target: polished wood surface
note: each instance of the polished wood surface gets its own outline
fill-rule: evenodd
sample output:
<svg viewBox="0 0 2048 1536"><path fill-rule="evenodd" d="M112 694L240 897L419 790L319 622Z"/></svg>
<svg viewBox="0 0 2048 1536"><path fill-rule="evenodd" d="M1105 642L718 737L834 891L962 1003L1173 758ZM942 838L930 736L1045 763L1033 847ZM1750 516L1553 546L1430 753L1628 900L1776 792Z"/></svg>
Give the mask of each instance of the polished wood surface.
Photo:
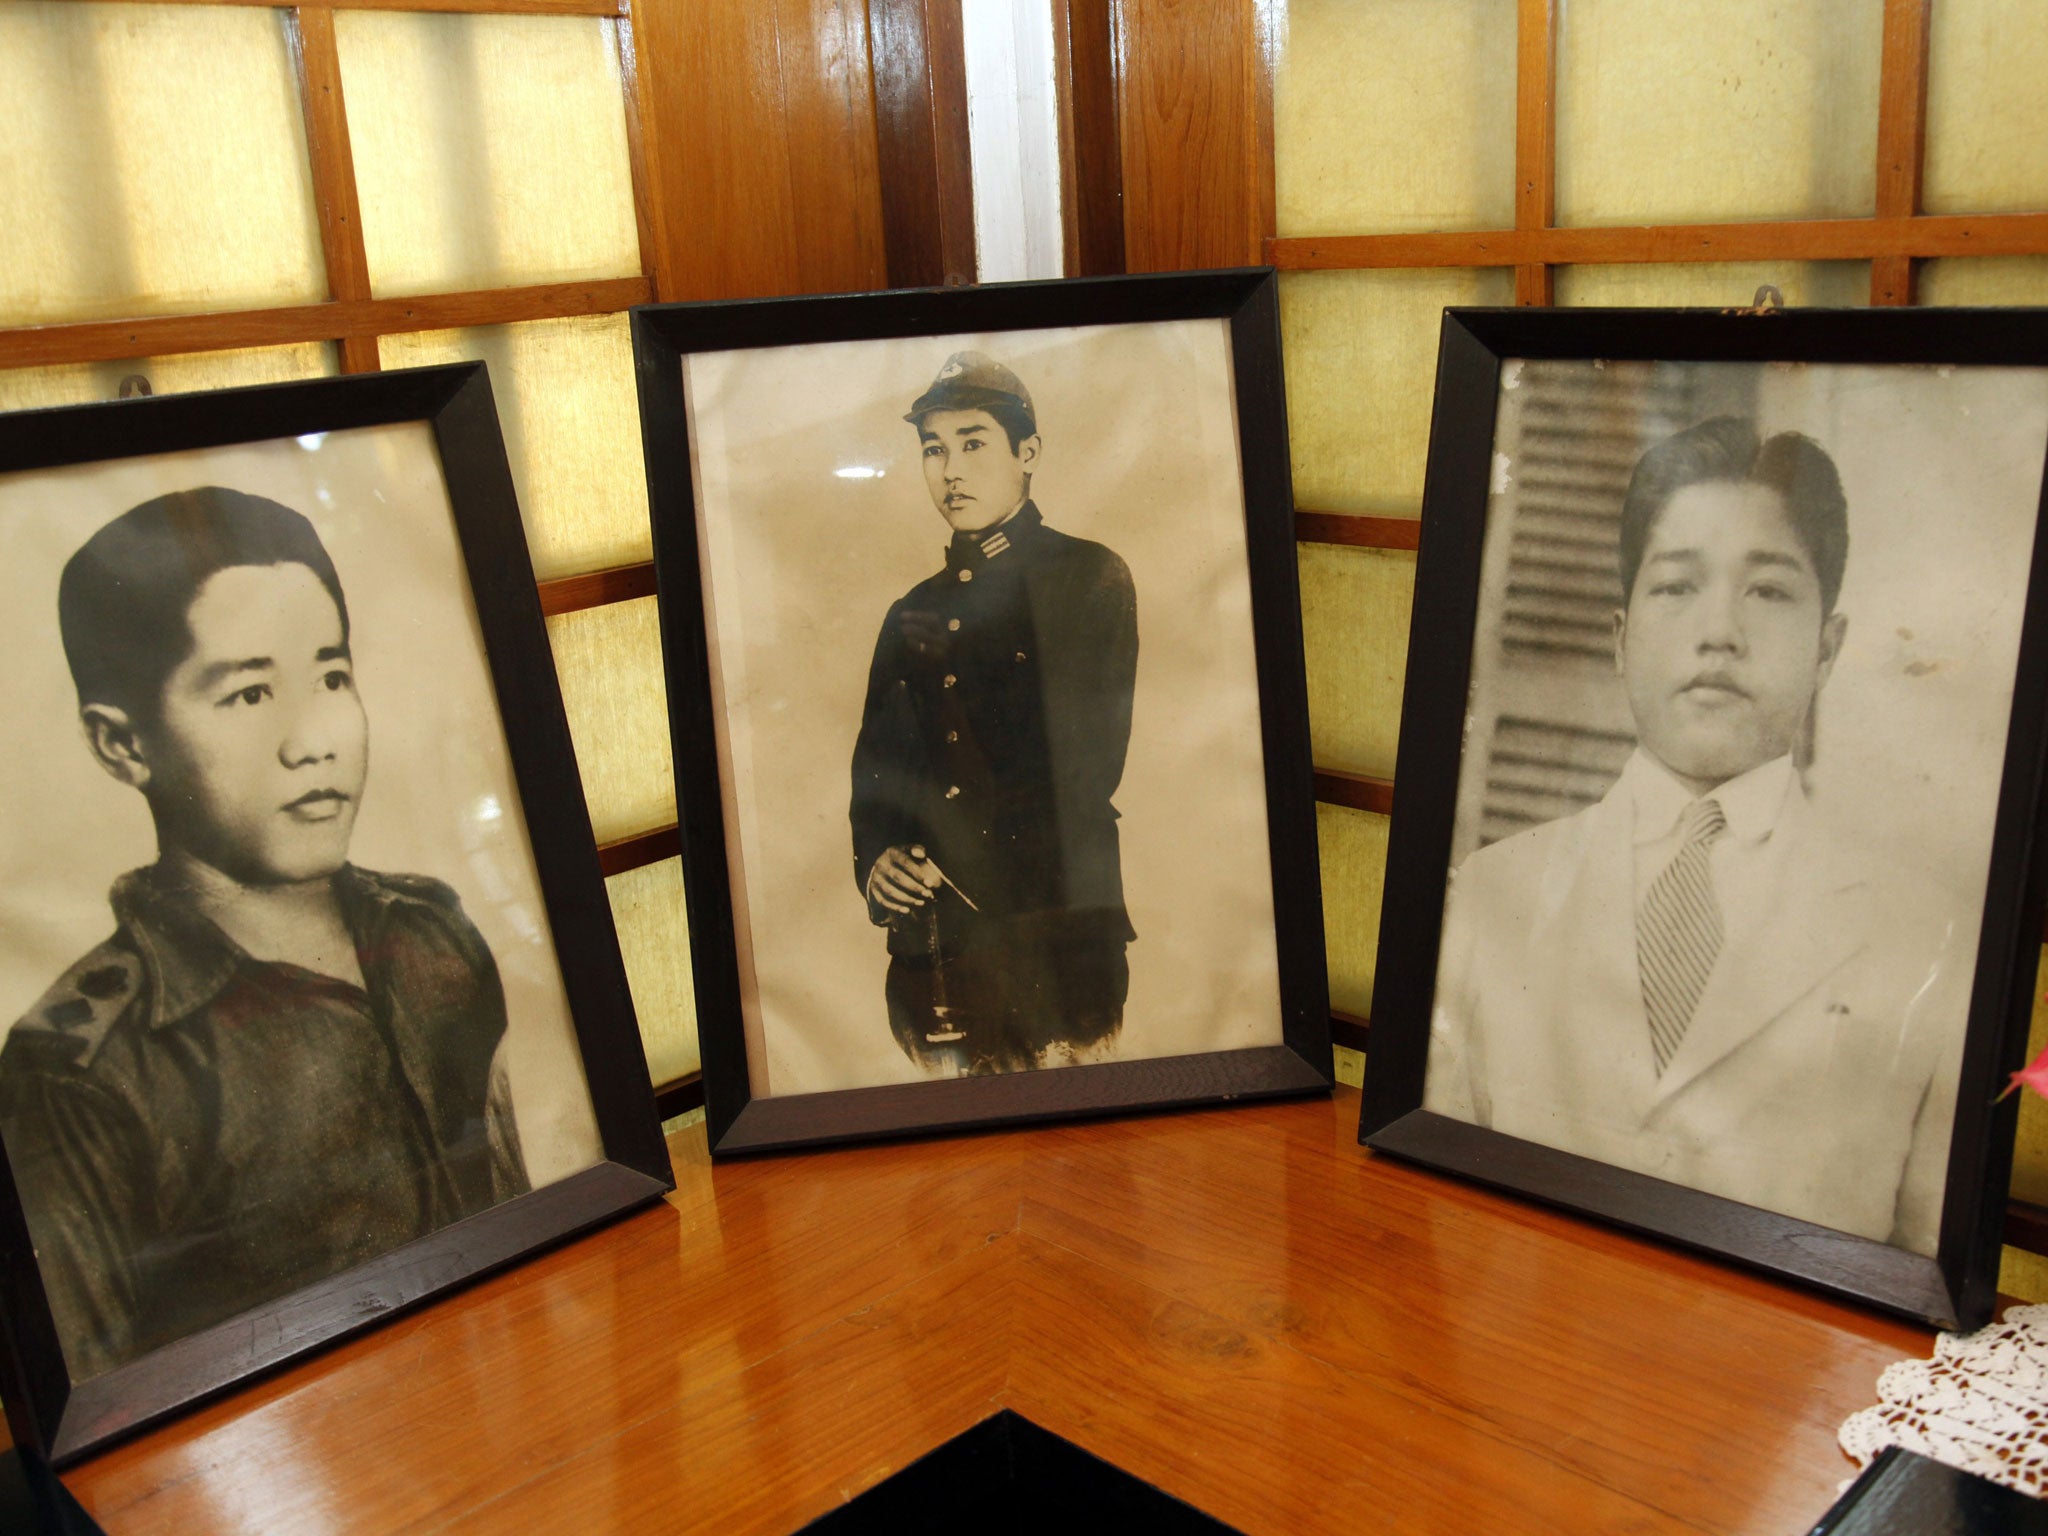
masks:
<svg viewBox="0 0 2048 1536"><path fill-rule="evenodd" d="M1387 550L1416 550L1419 546L1420 518L1322 512L1297 508L1295 515L1296 540L1303 542L1327 543Z"/></svg>
<svg viewBox="0 0 2048 1536"><path fill-rule="evenodd" d="M1518 229L1545 229L1555 222L1555 71L1557 0L1517 0L1517 54L1515 223ZM1515 302L1519 305L1550 305L1554 299L1553 270L1543 262L1517 265Z"/></svg>
<svg viewBox="0 0 2048 1536"><path fill-rule="evenodd" d="M1879 1371L1929 1348L1925 1331L1367 1154L1356 1145L1357 1097L1072 1125L708 1166L700 1126L672 1138L679 1188L667 1202L73 1470L67 1481L110 1532L791 1531L1005 1405L1247 1531L1786 1532L1807 1528L1853 1469L1832 1441L1839 1420L1873 1400Z"/></svg>

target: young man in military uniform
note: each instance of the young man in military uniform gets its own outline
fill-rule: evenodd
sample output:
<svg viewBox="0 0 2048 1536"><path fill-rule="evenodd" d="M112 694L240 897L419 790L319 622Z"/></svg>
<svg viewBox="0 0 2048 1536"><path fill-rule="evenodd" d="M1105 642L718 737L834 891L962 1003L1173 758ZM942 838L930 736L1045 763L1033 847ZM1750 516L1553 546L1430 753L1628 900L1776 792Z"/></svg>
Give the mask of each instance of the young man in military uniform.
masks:
<svg viewBox="0 0 2048 1536"><path fill-rule="evenodd" d="M144 795L156 827L158 861L117 880L109 897L118 926L14 1026L0 1055L0 1124L70 1371L80 1380L381 1254L529 1187L497 1051L507 1024L496 963L449 887L426 877L363 871L346 860L367 771L368 723L354 680L347 608L336 572L310 521L276 502L215 486L158 497L114 519L75 553L60 579L59 620L89 747L102 769Z"/></svg>
<svg viewBox="0 0 2048 1536"><path fill-rule="evenodd" d="M1112 550L1047 527L1029 492L1041 448L1031 396L1013 371L979 352L954 353L905 417L917 430L929 494L952 530L943 570L916 585L889 610L876 645L852 772L854 875L873 922L888 929L887 1009L893 1034L909 1057L936 1075L1009 1071L1098 1059L1113 1053L1128 990L1127 945L1134 937L1123 899L1114 795L1122 775L1129 739L1137 650L1136 603L1129 569Z"/></svg>

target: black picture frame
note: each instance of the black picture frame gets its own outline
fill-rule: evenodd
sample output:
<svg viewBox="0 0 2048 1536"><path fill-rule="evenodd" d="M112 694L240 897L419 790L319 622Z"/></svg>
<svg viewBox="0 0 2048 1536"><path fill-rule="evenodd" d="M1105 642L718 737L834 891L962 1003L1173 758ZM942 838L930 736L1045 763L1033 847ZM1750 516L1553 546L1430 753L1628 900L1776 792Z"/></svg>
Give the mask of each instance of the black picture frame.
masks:
<svg viewBox="0 0 2048 1536"><path fill-rule="evenodd" d="M13 1170L0 1152L0 1373L15 1443L61 1467L226 1391L660 1198L673 1185L486 368L468 364L0 414L0 472L44 470L406 423L425 424L437 451L500 717L602 1150L595 1164L470 1215L360 1265L75 1383L70 1379Z"/></svg>
<svg viewBox="0 0 2048 1536"><path fill-rule="evenodd" d="M1967 1022L1935 1253L1929 1256L1527 1140L1423 1108L1454 839L1484 577L1482 570L1504 370L1513 361L2048 367L2048 310L1747 311L1448 309L1443 319L1370 1044L1359 1136L1371 1148L1939 1326L1970 1329L1991 1316L2017 1101L1993 1102L2023 1055L2043 926L2042 796L2048 748L2048 556L2039 506L2017 506L2032 528L2014 541L2013 579L2024 597L2010 715L2001 755L1980 938L1968 987Z"/></svg>
<svg viewBox="0 0 2048 1536"><path fill-rule="evenodd" d="M1333 1073L1275 280L1270 268L726 303L646 306L632 313L651 503L710 1144L715 1155L1325 1091ZM826 343L1207 319L1227 322L1251 600L1281 1010L1279 1043L1241 1049L775 1096L756 1095L750 1087L724 805L714 741L718 727L683 362L690 354Z"/></svg>

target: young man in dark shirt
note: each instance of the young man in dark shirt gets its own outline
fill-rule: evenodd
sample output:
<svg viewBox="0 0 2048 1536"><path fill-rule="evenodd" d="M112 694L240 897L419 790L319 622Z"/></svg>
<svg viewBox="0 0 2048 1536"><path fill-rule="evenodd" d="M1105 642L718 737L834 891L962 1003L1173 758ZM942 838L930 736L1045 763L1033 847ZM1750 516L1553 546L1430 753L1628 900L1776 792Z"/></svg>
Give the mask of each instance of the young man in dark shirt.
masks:
<svg viewBox="0 0 2048 1536"><path fill-rule="evenodd" d="M368 724L353 674L347 601L312 523L276 501L213 486L154 498L113 520L75 553L59 581L59 620L89 749L104 771L144 795L156 828L158 860L119 879L109 896L117 927L15 1024L0 1055L0 1125L72 1376L80 1380L381 1254L528 1188L498 1051L507 1020L493 956L448 887L427 877L362 871L346 858L367 772Z"/></svg>

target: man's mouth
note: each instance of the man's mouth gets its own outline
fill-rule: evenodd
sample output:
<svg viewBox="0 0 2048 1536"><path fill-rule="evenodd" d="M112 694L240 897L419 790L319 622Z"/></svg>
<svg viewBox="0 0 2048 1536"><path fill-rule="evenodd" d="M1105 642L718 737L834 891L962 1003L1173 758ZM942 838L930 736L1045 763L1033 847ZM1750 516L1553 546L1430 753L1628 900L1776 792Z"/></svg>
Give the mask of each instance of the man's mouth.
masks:
<svg viewBox="0 0 2048 1536"><path fill-rule="evenodd" d="M351 797L335 789L321 788L308 791L281 807L285 812L305 821L326 821L336 818L350 802Z"/></svg>
<svg viewBox="0 0 2048 1536"><path fill-rule="evenodd" d="M1701 696L1708 698L1730 698L1749 699L1749 693L1737 683L1729 673L1710 671L1695 676L1679 691L1683 694Z"/></svg>

